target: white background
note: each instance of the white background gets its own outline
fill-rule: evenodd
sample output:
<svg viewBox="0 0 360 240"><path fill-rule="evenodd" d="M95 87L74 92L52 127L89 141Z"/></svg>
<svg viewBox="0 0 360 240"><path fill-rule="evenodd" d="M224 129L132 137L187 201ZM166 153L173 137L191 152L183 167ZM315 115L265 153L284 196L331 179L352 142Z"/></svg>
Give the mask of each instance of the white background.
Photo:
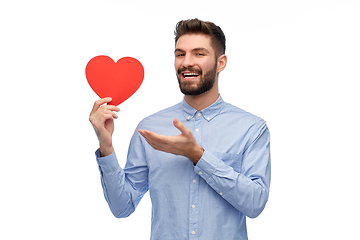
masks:
<svg viewBox="0 0 360 240"><path fill-rule="evenodd" d="M192 18L213 21L223 29L227 38L228 66L220 75L220 91L224 100L264 118L267 122L271 132L272 168L272 181L269 203L259 218L248 220L249 239L359 239L359 139L360 21L360 1L339 0L267 1L134 1L97 0L29 1L22 0L0 2L0 67L1 133L0 216L1 222L0 239L149 239L151 206L148 193L144 198L133 215L126 219L116 219L111 215L103 195L94 154L98 144L88 117L94 101L99 99L86 82L85 66L92 57L105 54L116 60L125 56L136 57L145 67L145 77L142 86L129 100L120 105L120 117L116 122L114 142L120 165L124 166L129 140L138 122L146 116L182 100L173 68L174 28L179 20Z"/></svg>

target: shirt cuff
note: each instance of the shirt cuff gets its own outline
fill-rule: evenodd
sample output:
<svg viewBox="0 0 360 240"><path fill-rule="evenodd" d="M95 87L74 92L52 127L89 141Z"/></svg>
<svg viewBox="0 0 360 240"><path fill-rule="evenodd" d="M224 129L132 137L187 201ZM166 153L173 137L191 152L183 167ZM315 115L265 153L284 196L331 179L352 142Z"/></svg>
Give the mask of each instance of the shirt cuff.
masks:
<svg viewBox="0 0 360 240"><path fill-rule="evenodd" d="M194 169L194 171L206 180L210 178L213 174L219 167L220 164L222 164L224 163L216 157L209 152L205 150L202 156L195 166Z"/></svg>
<svg viewBox="0 0 360 240"><path fill-rule="evenodd" d="M116 155L114 150L110 155L103 157L101 157L100 150L99 148L95 153L97 162L102 173L109 173L118 171L118 169L120 168Z"/></svg>

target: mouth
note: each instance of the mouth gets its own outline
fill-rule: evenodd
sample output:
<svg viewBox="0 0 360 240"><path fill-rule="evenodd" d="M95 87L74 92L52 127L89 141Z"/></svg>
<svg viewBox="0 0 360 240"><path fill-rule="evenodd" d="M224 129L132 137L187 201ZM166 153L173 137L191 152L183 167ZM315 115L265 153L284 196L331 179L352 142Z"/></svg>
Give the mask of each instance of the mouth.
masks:
<svg viewBox="0 0 360 240"><path fill-rule="evenodd" d="M185 72L181 73L181 74L184 80L192 80L196 79L199 75L199 73L195 72Z"/></svg>

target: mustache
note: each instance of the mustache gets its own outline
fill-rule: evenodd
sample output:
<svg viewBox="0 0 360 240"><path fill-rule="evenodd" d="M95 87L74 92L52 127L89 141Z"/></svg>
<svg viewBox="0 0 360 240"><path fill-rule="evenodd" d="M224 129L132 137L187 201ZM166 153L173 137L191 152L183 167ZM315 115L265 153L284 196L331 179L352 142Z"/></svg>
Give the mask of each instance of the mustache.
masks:
<svg viewBox="0 0 360 240"><path fill-rule="evenodd" d="M190 68L181 67L183 68L179 68L177 72L179 75L183 72L185 71L194 72L198 73L200 75L202 74L202 70L200 68L196 68L188 67Z"/></svg>

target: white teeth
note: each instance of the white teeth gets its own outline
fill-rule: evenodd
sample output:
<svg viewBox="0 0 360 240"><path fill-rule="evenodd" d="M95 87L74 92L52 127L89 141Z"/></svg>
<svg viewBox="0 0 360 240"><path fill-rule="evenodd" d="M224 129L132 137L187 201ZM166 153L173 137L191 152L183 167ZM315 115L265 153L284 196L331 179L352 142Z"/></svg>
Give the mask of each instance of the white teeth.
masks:
<svg viewBox="0 0 360 240"><path fill-rule="evenodd" d="M198 74L196 73L185 73L183 74L185 78L186 77L198 76Z"/></svg>

